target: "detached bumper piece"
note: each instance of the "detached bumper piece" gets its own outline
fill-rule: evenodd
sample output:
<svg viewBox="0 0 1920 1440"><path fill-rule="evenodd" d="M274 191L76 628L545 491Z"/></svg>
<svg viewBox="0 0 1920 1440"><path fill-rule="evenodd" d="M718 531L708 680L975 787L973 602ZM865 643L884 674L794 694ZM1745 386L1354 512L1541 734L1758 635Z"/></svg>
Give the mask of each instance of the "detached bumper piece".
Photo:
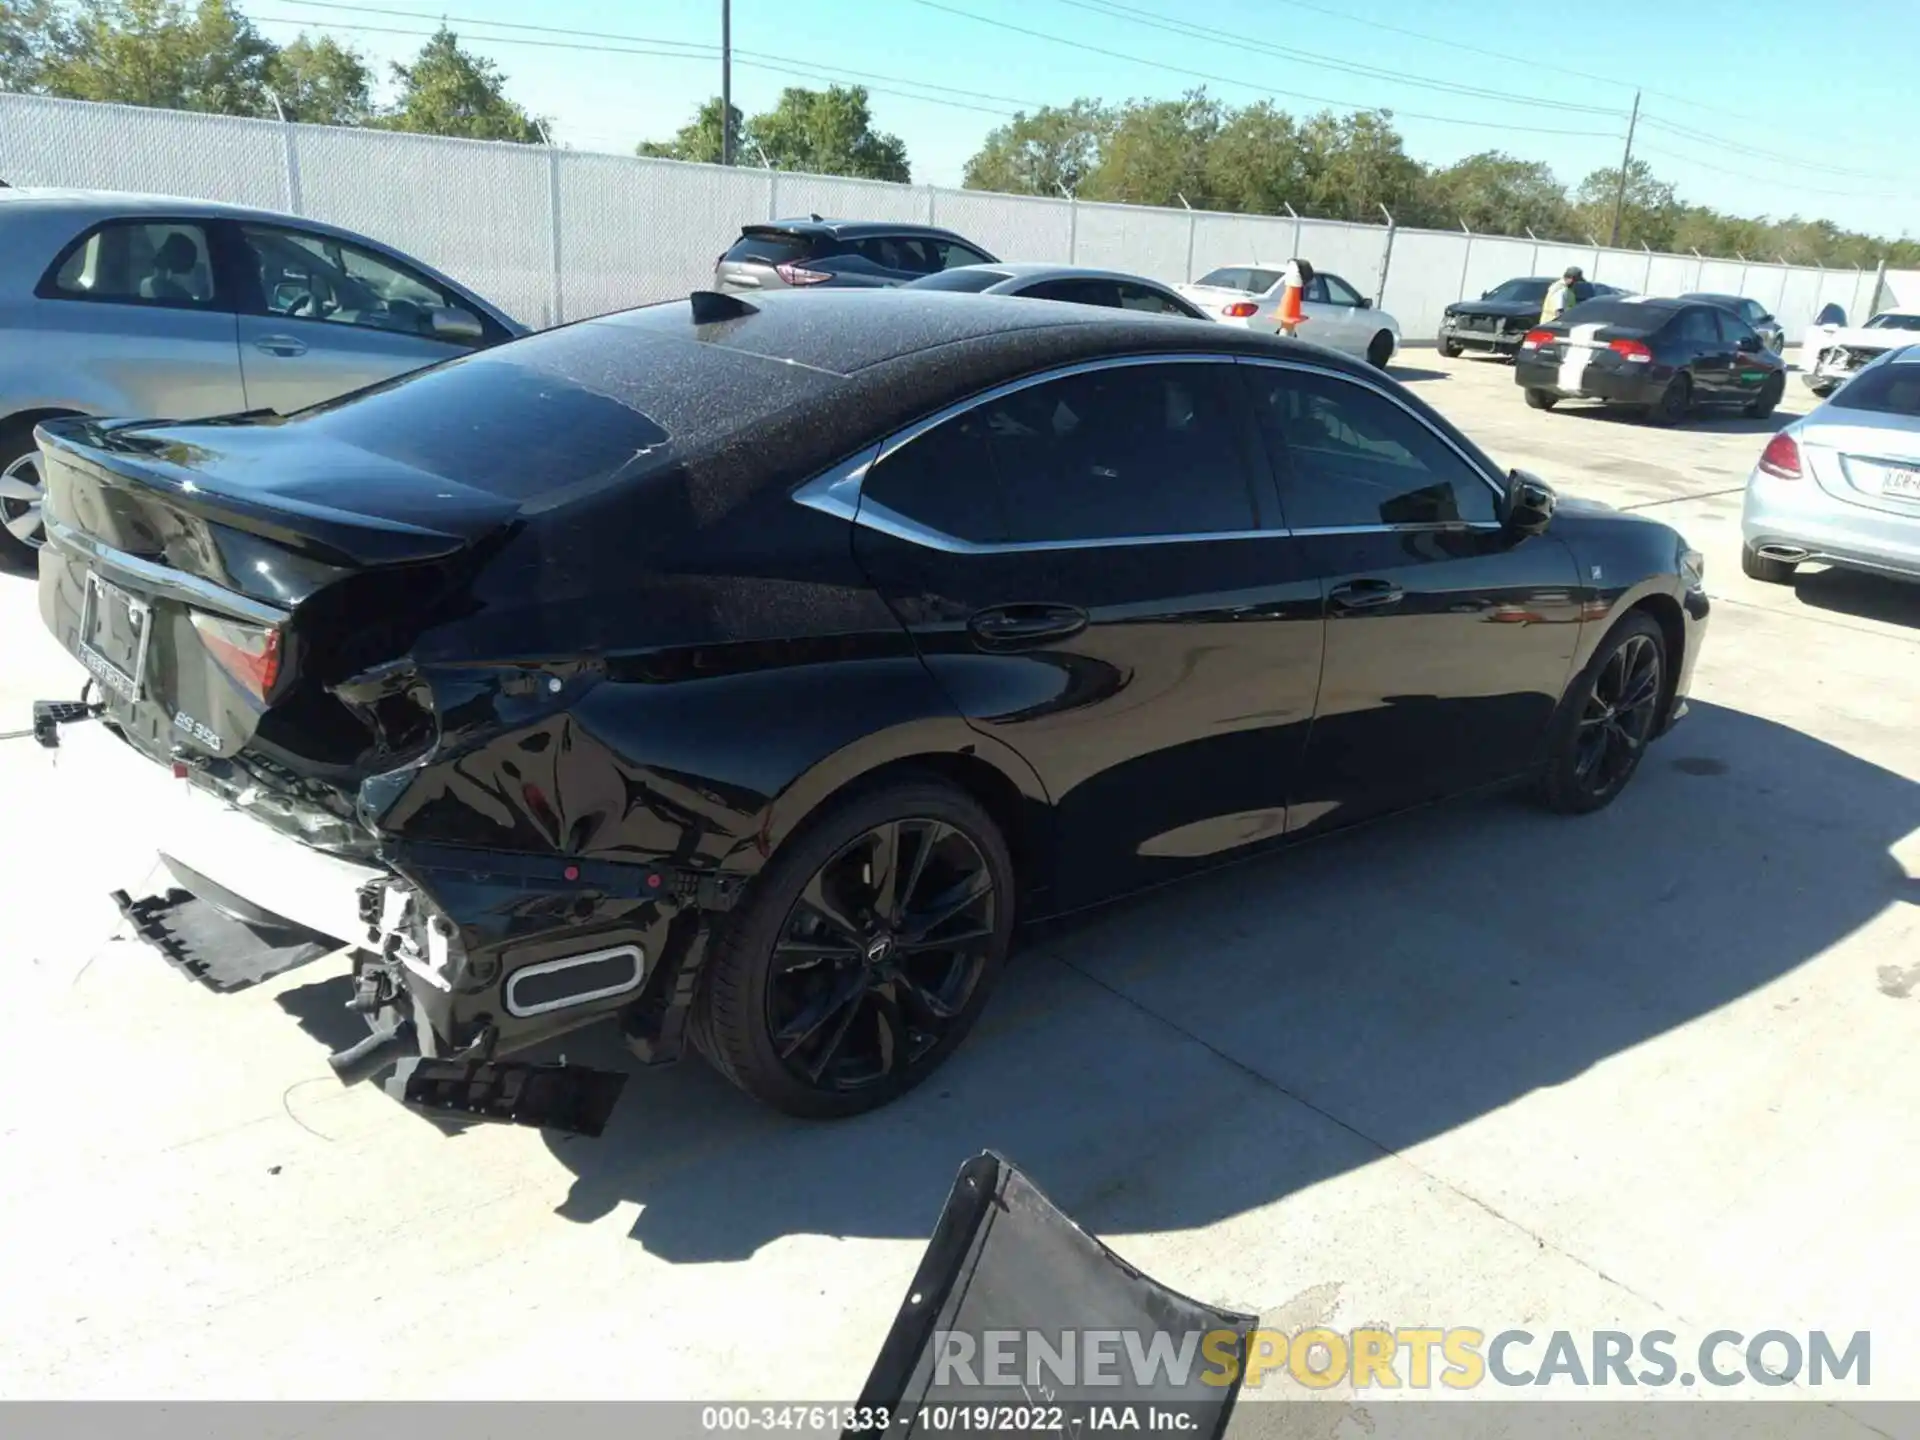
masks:
<svg viewBox="0 0 1920 1440"><path fill-rule="evenodd" d="M1053 1205L1017 1168L990 1151L963 1164L891 1331L886 1338L855 1409L891 1418L845 1432L842 1440L871 1440L953 1432L950 1416L1036 1408L1032 1395L1021 1383L1027 1356L1011 1367L1016 1384L980 1383L993 1338L1091 1336L1101 1332L1137 1337L1144 1349L1166 1335L1177 1349L1191 1337L1207 1336L1206 1363L1195 1363L1178 1379L1168 1367L1153 1367L1150 1375L1093 1376L1083 1366L1049 1384L1043 1410L1058 1410L1067 1434L1106 1429L1177 1432L1186 1440L1215 1440L1225 1433L1241 1383L1254 1316L1202 1304L1160 1284L1124 1261ZM967 1426L975 1434L1026 1434L1024 1429ZM1231 1357L1231 1371L1208 1370Z"/></svg>
<svg viewBox="0 0 1920 1440"><path fill-rule="evenodd" d="M164 893L133 899L122 889L111 896L140 939L157 950L172 966L217 992L241 990L338 950L339 942L289 922L270 926L241 920L183 888L171 888Z"/></svg>
<svg viewBox="0 0 1920 1440"><path fill-rule="evenodd" d="M410 1058L402 1060L384 1086L389 1094L421 1113L550 1129L596 1138L601 1135L626 1082L627 1074L576 1065Z"/></svg>

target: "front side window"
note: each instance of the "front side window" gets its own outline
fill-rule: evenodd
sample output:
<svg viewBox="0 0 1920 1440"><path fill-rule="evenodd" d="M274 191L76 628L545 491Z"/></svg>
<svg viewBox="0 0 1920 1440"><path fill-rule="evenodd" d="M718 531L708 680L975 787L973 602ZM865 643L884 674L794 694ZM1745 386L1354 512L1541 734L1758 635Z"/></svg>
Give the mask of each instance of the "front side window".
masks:
<svg viewBox="0 0 1920 1440"><path fill-rule="evenodd" d="M1435 432L1408 411L1371 388L1331 376L1264 366L1247 366L1256 415L1284 477L1287 525L1296 530L1391 525L1494 523L1497 519L1496 497L1490 484Z"/></svg>
<svg viewBox="0 0 1920 1440"><path fill-rule="evenodd" d="M431 281L386 258L336 238L313 233L246 225L240 228L248 260L258 269L261 313L285 319L315 320L361 328L473 343L480 341L485 328L480 318Z"/></svg>
<svg viewBox="0 0 1920 1440"><path fill-rule="evenodd" d="M1060 279L1033 285L1021 293L1029 298L1042 299L1116 309L1120 303L1112 282L1082 279Z"/></svg>
<svg viewBox="0 0 1920 1440"><path fill-rule="evenodd" d="M1233 420L1232 366L1209 364L1145 364L1100 369L1031 386L980 404L909 442L875 468L862 486L862 498L944 534L976 542L1039 543L1239 532L1258 527Z"/></svg>
<svg viewBox="0 0 1920 1440"><path fill-rule="evenodd" d="M1362 305L1362 298L1357 291L1341 278L1333 274L1318 278L1324 280L1327 297L1330 303L1338 305L1358 307Z"/></svg>
<svg viewBox="0 0 1920 1440"><path fill-rule="evenodd" d="M208 233L199 224L121 221L99 226L63 259L46 292L58 297L188 308L209 306L216 296Z"/></svg>

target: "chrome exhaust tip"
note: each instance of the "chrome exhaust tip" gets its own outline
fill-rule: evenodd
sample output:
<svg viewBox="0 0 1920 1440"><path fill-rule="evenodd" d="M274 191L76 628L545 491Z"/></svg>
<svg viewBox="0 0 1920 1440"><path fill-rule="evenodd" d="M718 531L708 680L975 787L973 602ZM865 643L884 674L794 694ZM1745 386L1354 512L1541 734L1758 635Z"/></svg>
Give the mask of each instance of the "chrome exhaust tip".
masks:
<svg viewBox="0 0 1920 1440"><path fill-rule="evenodd" d="M1756 553L1767 559L1790 563L1796 563L1809 559L1812 552L1802 547L1787 544L1767 543L1759 546Z"/></svg>

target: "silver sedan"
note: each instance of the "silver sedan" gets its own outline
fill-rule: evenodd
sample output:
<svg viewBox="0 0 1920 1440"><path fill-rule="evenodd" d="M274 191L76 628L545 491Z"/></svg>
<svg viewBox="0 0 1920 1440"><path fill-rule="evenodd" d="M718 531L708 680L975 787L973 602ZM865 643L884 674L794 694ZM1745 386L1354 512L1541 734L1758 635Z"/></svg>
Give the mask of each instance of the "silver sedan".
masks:
<svg viewBox="0 0 1920 1440"><path fill-rule="evenodd" d="M1920 580L1920 343L1890 351L1854 375L1826 402L1770 439L1747 483L1743 512L1743 569L1749 577L1773 583L1789 583L1798 565L1809 562Z"/></svg>
<svg viewBox="0 0 1920 1440"><path fill-rule="evenodd" d="M1208 319L1200 309L1168 287L1140 276L1088 268L1034 263L996 262L952 268L911 282L903 288L1014 295L1195 319Z"/></svg>
<svg viewBox="0 0 1920 1440"><path fill-rule="evenodd" d="M0 430L0 560L28 561L42 536L40 471L34 426L63 415L188 419L253 410L289 412L524 332L524 327L444 275L364 236L305 218L206 202L143 195L0 188Z"/></svg>

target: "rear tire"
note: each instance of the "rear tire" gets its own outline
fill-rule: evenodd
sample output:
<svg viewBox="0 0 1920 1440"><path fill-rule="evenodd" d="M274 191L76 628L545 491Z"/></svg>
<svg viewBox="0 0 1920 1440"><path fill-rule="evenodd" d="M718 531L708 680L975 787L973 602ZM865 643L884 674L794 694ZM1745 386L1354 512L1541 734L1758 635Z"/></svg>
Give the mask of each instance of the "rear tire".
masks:
<svg viewBox="0 0 1920 1440"><path fill-rule="evenodd" d="M0 432L0 563L12 567L36 567L37 553L45 538L41 509L44 492L44 480L31 426Z"/></svg>
<svg viewBox="0 0 1920 1440"><path fill-rule="evenodd" d="M1548 808L1565 815L1595 812L1612 802L1635 774L1658 728L1668 666L1664 634L1656 621L1643 611L1633 611L1610 632L1570 688L1555 719L1547 765L1540 779L1539 797Z"/></svg>
<svg viewBox="0 0 1920 1440"><path fill-rule="evenodd" d="M1367 360L1374 368L1385 371L1394 351L1394 342L1390 333L1381 330L1370 342L1367 352Z"/></svg>
<svg viewBox="0 0 1920 1440"><path fill-rule="evenodd" d="M1659 426L1673 426L1686 420L1692 403L1690 378L1683 374L1674 377L1657 401L1645 409L1645 418L1647 423Z"/></svg>
<svg viewBox="0 0 1920 1440"><path fill-rule="evenodd" d="M1762 555L1750 546L1743 546L1741 554L1741 569L1747 577L1764 583L1785 585L1792 583L1797 569L1797 562L1785 561Z"/></svg>
<svg viewBox="0 0 1920 1440"><path fill-rule="evenodd" d="M1545 390L1530 388L1524 391L1525 402L1531 408L1543 411L1551 410L1558 402L1558 397Z"/></svg>
<svg viewBox="0 0 1920 1440"><path fill-rule="evenodd" d="M708 959L693 1027L700 1048L724 1077L757 1099L791 1116L831 1119L859 1114L890 1102L925 1079L960 1043L984 1006L1008 950L1014 919L1014 874L1005 841L989 815L967 794L938 780L914 778L834 803L780 849L725 920ZM888 877L900 877L905 893L891 902Z"/></svg>
<svg viewBox="0 0 1920 1440"><path fill-rule="evenodd" d="M1783 398L1785 386L1784 372L1778 372L1770 376L1754 399L1745 408L1744 413L1748 418L1763 419L1770 415Z"/></svg>

